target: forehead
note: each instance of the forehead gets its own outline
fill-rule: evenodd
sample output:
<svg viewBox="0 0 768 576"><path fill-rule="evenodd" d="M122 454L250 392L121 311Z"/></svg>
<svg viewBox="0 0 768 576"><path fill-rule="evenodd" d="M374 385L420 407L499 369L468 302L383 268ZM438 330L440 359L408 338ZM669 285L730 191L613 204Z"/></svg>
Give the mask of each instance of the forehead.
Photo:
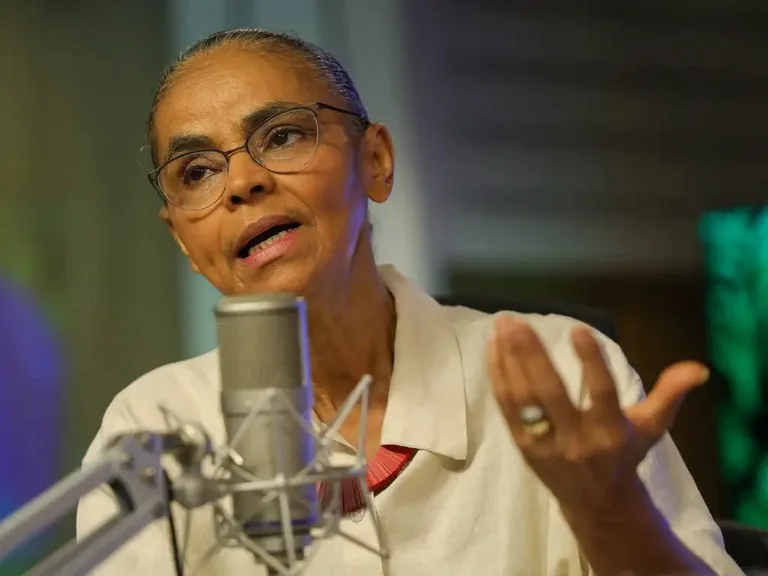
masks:
<svg viewBox="0 0 768 576"><path fill-rule="evenodd" d="M164 150L169 139L178 134L204 134L216 140L239 137L240 121L247 115L271 102L275 101L308 103L320 100L334 102L334 98L324 83L319 81L299 60L290 57L263 53L248 49L229 47L216 50L211 53L198 55L185 64L158 105L155 116L155 130L160 151Z"/></svg>

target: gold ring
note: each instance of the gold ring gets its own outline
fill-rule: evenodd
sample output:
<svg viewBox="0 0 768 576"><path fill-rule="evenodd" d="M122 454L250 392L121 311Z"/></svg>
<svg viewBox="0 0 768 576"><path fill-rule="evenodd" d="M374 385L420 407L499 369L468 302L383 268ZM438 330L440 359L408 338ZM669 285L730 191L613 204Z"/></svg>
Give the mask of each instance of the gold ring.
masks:
<svg viewBox="0 0 768 576"><path fill-rule="evenodd" d="M535 438L540 438L546 435L551 431L552 427L551 422L547 419L543 419L538 422L531 424L524 424L523 427L526 432Z"/></svg>
<svg viewBox="0 0 768 576"><path fill-rule="evenodd" d="M520 411L519 416L523 426L524 430L534 438L540 438L548 434L552 429L552 423L546 416L542 408L535 405L524 406Z"/></svg>

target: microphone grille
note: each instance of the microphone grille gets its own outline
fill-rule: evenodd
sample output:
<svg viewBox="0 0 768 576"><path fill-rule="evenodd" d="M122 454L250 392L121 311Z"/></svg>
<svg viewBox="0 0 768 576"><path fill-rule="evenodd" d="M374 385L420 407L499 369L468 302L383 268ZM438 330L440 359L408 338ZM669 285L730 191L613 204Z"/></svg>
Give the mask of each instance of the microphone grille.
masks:
<svg viewBox="0 0 768 576"><path fill-rule="evenodd" d="M309 370L306 306L304 299L288 292L265 294L223 297L214 308L217 326L222 389L293 388L310 385Z"/></svg>

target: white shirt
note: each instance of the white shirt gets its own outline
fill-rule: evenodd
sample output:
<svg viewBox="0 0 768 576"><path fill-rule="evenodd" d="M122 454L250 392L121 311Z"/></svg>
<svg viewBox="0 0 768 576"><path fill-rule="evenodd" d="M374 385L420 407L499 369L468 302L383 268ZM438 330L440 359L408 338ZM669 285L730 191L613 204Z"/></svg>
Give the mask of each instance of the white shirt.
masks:
<svg viewBox="0 0 768 576"><path fill-rule="evenodd" d="M386 265L379 270L396 302L397 318L394 367L382 433L381 443L409 446L420 450L402 474L374 500L392 554L387 561L338 537L321 542L306 573L312 576L454 576L572 576L590 574L576 541L550 493L526 465L516 447L493 396L486 367L486 344L494 317L471 309L442 307L394 269ZM184 420L201 422L217 444L225 442L224 424L220 413L218 357L215 351L196 358L165 366L144 375L117 395L105 414L102 425L84 460L95 460L109 438L125 431L167 428L160 407L167 407ZM665 437L640 465L640 472L656 503L682 542L723 576L743 574L724 551L721 535L670 437ZM173 576L166 521L151 525L105 562L97 573L112 576ZM579 363L569 343L569 332L578 322L561 316L525 315L548 350L574 401L582 397ZM615 377L623 406L643 398L643 386L616 344L604 338L605 351ZM232 548L214 556L196 574L203 576L267 574L246 552ZM84 498L78 510L77 527L80 538L117 510L113 497L104 489ZM193 513L188 560L193 567L213 543L211 512L205 509ZM343 521L343 530L363 541L375 543L372 523L367 518ZM338 442L338 454L348 453L349 448Z"/></svg>

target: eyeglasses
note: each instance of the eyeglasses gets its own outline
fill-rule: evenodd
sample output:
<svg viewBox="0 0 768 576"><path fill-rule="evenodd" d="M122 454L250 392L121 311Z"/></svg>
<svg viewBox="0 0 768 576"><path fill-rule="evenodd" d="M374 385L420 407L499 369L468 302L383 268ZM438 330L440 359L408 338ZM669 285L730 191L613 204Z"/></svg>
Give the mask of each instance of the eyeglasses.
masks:
<svg viewBox="0 0 768 576"><path fill-rule="evenodd" d="M248 137L243 145L227 151L212 149L184 153L169 160L148 174L149 180L163 200L187 211L203 210L218 202L225 192L230 159L235 153L246 150L254 161L270 172L278 174L298 173L309 165L319 145L320 135L319 111L325 109L355 117L362 121L363 130L368 128L370 121L361 114L319 102L287 109L271 117L254 130Z"/></svg>

